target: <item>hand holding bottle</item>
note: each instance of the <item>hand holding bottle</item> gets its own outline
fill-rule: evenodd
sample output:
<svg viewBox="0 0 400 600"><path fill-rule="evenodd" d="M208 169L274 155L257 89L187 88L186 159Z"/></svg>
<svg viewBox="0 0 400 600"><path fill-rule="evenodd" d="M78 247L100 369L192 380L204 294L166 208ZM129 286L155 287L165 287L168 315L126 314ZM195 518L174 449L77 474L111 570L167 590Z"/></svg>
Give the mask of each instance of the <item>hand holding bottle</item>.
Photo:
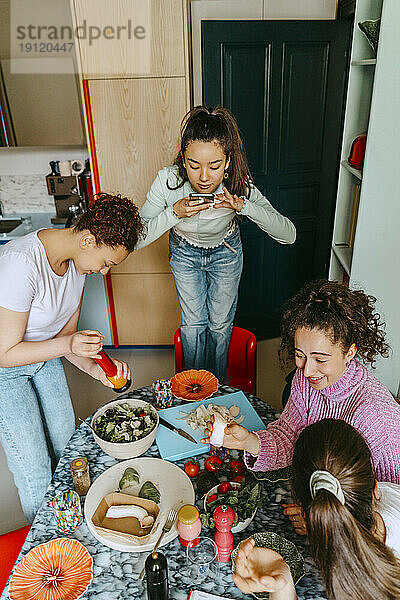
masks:
<svg viewBox="0 0 400 600"><path fill-rule="evenodd" d="M117 370L117 374L114 376L115 380L119 380L127 382L131 380L131 374L130 369L128 364L122 361L115 359L110 359L115 366ZM102 384L115 390L115 385L107 376L103 369L95 361L90 371L90 375L95 379L99 380Z"/></svg>

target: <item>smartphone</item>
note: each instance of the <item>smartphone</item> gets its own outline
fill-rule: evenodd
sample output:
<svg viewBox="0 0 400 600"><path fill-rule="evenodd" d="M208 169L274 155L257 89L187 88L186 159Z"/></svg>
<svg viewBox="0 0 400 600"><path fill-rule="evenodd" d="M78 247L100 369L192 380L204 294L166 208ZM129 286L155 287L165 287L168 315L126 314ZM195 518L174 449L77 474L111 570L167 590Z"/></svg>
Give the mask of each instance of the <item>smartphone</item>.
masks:
<svg viewBox="0 0 400 600"><path fill-rule="evenodd" d="M214 203L215 201L214 195L213 193L209 194L193 193L189 193L189 198L195 200L203 200L203 203Z"/></svg>

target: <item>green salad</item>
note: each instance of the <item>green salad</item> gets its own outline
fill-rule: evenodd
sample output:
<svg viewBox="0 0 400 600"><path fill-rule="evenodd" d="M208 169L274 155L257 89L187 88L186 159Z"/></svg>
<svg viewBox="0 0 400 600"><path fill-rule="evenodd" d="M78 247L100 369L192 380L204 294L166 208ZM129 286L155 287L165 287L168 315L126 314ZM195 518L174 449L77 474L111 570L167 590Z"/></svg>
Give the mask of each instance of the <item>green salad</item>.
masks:
<svg viewBox="0 0 400 600"><path fill-rule="evenodd" d="M135 407L131 406L127 403L121 403L105 411L101 416L97 417L94 423L94 428L98 436L105 441L117 443L126 443L136 441L149 434L155 427L157 420L156 414L154 408L149 404L142 406Z"/></svg>
<svg viewBox="0 0 400 600"><path fill-rule="evenodd" d="M226 505L231 506L235 513L235 519L233 523L233 527L249 518L257 508L261 506L262 500L261 488L259 483L248 482L242 481L239 488L234 488L225 493L216 493L211 496L211 501L207 501L207 510L200 513L200 518L203 526L210 529L215 528L215 523L213 517L213 513L216 508L221 505Z"/></svg>

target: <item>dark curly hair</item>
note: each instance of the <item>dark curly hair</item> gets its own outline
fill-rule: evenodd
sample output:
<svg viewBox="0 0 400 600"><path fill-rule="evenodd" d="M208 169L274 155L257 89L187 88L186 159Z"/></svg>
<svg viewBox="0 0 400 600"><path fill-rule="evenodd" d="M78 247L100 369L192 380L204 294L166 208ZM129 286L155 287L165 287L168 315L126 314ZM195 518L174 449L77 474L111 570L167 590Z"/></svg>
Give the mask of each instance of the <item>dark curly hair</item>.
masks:
<svg viewBox="0 0 400 600"><path fill-rule="evenodd" d="M105 193L100 193L95 196L95 201L91 204L86 212L80 216L73 229L77 232L87 230L94 236L97 246L104 245L113 248L120 246L125 247L128 252L132 252L143 233L144 226L140 216L138 207L130 200L120 195L113 195Z"/></svg>
<svg viewBox="0 0 400 600"><path fill-rule="evenodd" d="M388 356L390 348L385 341L385 326L375 308L376 298L360 290L351 290L344 285L333 281L319 280L308 283L290 299L285 307L281 325L281 341L279 355L282 365L294 357L294 338L296 330L300 328L321 330L326 333L333 344L340 344L345 354L353 343L357 345L357 357L373 366L377 355Z"/></svg>
<svg viewBox="0 0 400 600"><path fill-rule="evenodd" d="M250 172L242 141L237 124L231 112L226 108L219 105L214 108L210 108L204 105L199 105L190 110L182 119L180 133L181 140L180 145L180 150L174 162L178 169L180 181L176 187L171 189L178 189L189 179L184 165L184 155L189 143L193 141L212 142L216 140L220 145L226 157L231 159L227 171L228 178L224 182L225 187L233 194L240 196L248 195L253 181Z"/></svg>

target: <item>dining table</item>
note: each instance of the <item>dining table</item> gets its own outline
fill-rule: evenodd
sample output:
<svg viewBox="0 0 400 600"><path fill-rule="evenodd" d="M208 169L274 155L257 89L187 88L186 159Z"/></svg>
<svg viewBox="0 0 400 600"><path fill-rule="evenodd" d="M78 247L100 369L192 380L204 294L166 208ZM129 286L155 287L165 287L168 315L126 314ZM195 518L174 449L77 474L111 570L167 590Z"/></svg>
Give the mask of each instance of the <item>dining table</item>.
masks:
<svg viewBox="0 0 400 600"><path fill-rule="evenodd" d="M104 545L91 533L85 519L72 535L61 534L57 529L51 502L58 492L74 488L69 464L76 458L84 456L88 459L92 484L106 470L120 462L105 453L95 441L90 426L91 416L77 428L67 445L59 462L40 508L33 522L16 564L34 547L56 538L67 537L77 540L83 544L93 559L93 580L81 598L95 600L143 600L147 599L146 580L139 577L148 552L123 552ZM282 504L291 502L290 483L286 480L272 481L261 479L262 503L249 526L243 531L234 535L234 547L242 541L257 532L274 532L294 543L305 560L305 573L296 586L299 600L326 600L327 596L319 573L312 559L306 536L298 536L289 520L283 513ZM186 600L192 587L220 596L233 599L253 597L242 593L233 582L230 562L220 563L219 573L216 579L194 586L192 581L184 575L186 560L185 549L177 537L160 548L168 562L169 600ZM246 393L246 397L266 425L279 417L279 412L254 395ZM153 403L152 387L148 386L123 394L120 398L138 398ZM222 384L214 396L233 393L239 390ZM155 442L143 456L161 458L157 446ZM9 581L1 596L1 600L9 599ZM213 538L214 532L203 527L201 534ZM196 457L202 469L204 464L204 454ZM174 462L183 469L188 458ZM196 495L197 506L202 507L201 499ZM231 451L233 458L238 456L237 451Z"/></svg>

